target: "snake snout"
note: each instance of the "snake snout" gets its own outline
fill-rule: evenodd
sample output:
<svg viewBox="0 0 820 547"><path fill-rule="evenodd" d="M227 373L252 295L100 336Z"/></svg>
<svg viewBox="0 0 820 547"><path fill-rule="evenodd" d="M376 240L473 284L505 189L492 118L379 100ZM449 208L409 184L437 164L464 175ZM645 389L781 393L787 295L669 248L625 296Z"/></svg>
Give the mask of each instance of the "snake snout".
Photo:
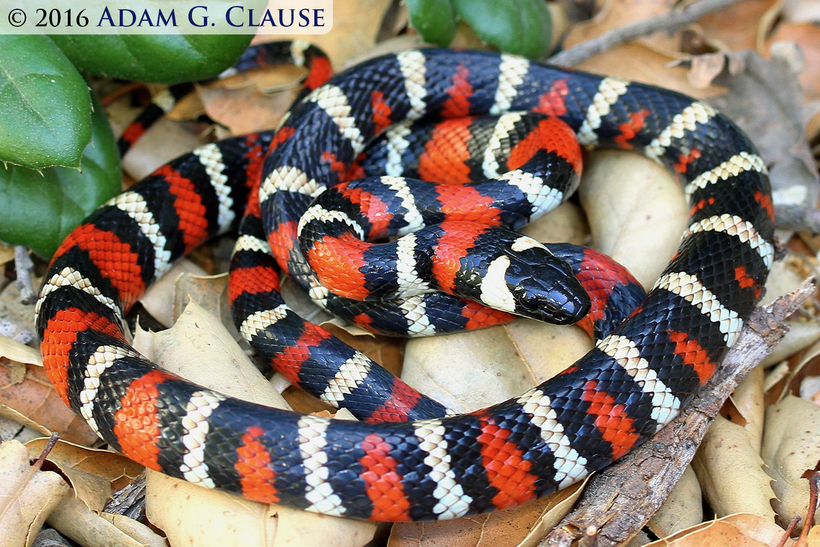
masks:
<svg viewBox="0 0 820 547"><path fill-rule="evenodd" d="M516 309L514 313L554 324L572 324L583 318L590 310L590 298L580 282L575 278L569 265L545 249L533 248L512 258L506 273L506 280L516 302Z"/></svg>

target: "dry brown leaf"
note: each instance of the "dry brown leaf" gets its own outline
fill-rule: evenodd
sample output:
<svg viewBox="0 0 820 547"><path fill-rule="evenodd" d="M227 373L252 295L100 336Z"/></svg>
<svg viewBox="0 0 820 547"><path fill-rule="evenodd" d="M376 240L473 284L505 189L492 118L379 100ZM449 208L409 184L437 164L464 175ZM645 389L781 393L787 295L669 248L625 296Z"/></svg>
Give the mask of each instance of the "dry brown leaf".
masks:
<svg viewBox="0 0 820 547"><path fill-rule="evenodd" d="M654 50L640 42L628 42L610 49L579 64L576 68L603 75L612 76L654 85L677 91L699 99L705 99L723 93L725 89L714 84L704 87L700 83L696 86L691 82L686 68L672 65L679 58L666 52Z"/></svg>
<svg viewBox="0 0 820 547"><path fill-rule="evenodd" d="M668 13L677 4L677 0L607 0L597 15L591 20L579 23L573 26L564 40L563 45L565 49L598 36L608 31ZM676 34L662 32L658 32L640 39L643 43L666 49L678 50L679 40Z"/></svg>
<svg viewBox="0 0 820 547"><path fill-rule="evenodd" d="M668 537L651 543L644 547L693 547L716 546L751 547L777 547L781 544L785 531L774 523L756 515L737 514L701 524ZM792 547L795 542L787 537L782 547Z"/></svg>
<svg viewBox="0 0 820 547"><path fill-rule="evenodd" d="M224 493L213 491L149 471L147 478L146 511L150 522L165 531L174 546L189 545L223 547L227 545L291 545L358 546L367 543L375 531L375 524L319 515L282 507L255 503ZM287 404L250 362L228 332L217 319L192 302L171 329L153 336L155 347L145 347L145 335L135 336L135 345L153 360L170 370L200 384L230 395L285 409ZM197 507L196 513L189 510L192 505Z"/></svg>
<svg viewBox="0 0 820 547"><path fill-rule="evenodd" d="M183 259L173 265L169 271L150 287L140 300L145 309L158 321L162 324L168 326L172 325L176 317L174 307L177 281L180 276L187 274L198 276L206 276L207 272L188 259Z"/></svg>
<svg viewBox="0 0 820 547"><path fill-rule="evenodd" d="M731 54L743 69L734 73L724 72L714 82L730 90L725 94L709 98L708 102L733 120L754 143L769 168L773 191L773 201L778 204L814 207L820 193L820 180L815 162L805 137L805 117L801 93L797 79L801 68L800 55L793 44L780 42L771 48L771 59L765 60L751 50Z"/></svg>
<svg viewBox="0 0 820 547"><path fill-rule="evenodd" d="M804 477L807 473L817 469L820 464L820 408L812 403L790 395L779 402L769 407L766 412L766 426L761 455L767 466L767 472L773 478L772 487L777 497L772 504L781 522L788 523L796 514L804 518L807 512L809 497L809 483Z"/></svg>
<svg viewBox="0 0 820 547"><path fill-rule="evenodd" d="M11 338L0 335L0 359L5 359L23 364L42 366L42 358L39 350L23 344Z"/></svg>
<svg viewBox="0 0 820 547"><path fill-rule="evenodd" d="M0 444L0 542L5 547L17 547L30 546L46 518L70 491L68 484L57 473L39 470L39 466L30 466L28 453L23 445L15 440Z"/></svg>
<svg viewBox="0 0 820 547"><path fill-rule="evenodd" d="M581 202L590 220L594 248L609 255L624 266L647 288L652 286L675 252L681 235L687 227L688 209L680 186L663 167L637 154L606 150L593 152L585 166L584 180L579 190Z"/></svg>
<svg viewBox="0 0 820 547"><path fill-rule="evenodd" d="M41 366L2 363L0 367L0 400L5 405L19 412L48 430L59 432L62 438L79 444L90 445L97 441L98 437L83 419L74 414L58 395L48 378L45 369ZM15 374L21 370L25 371L22 382L15 380Z"/></svg>
<svg viewBox="0 0 820 547"><path fill-rule="evenodd" d="M770 49L773 43L780 41L787 41L796 42L801 50L805 61L803 69L800 74L800 82L802 87L804 100L808 102L820 100L820 28L815 24L806 22L799 23L780 22L766 41L766 51Z"/></svg>
<svg viewBox="0 0 820 547"><path fill-rule="evenodd" d="M252 132L275 129L278 125L281 118L291 105L301 85L301 79L294 79L292 85L287 89L270 92L261 92L256 85L231 89L219 83L198 87L197 92L209 117L218 123L227 127L231 135L240 135ZM291 67L277 67L269 71L282 70L290 74Z"/></svg>
<svg viewBox="0 0 820 547"><path fill-rule="evenodd" d="M820 337L820 325L814 319L802 321L786 321L789 329L782 341L762 363L763 368L767 368L772 365L778 363L793 354L814 344Z"/></svg>
<svg viewBox="0 0 820 547"><path fill-rule="evenodd" d="M200 275L185 273L177 277L174 287L173 310L173 317L176 322L187 306L189 302L194 302L206 311L220 319L222 323L237 340L240 336L234 326L227 300L228 274L208 275Z"/></svg>
<svg viewBox="0 0 820 547"><path fill-rule="evenodd" d="M702 491L696 476L690 465L688 465L681 478L670 493L667 499L646 525L657 537L664 537L684 529L701 523L703 519L703 512Z"/></svg>
<svg viewBox="0 0 820 547"><path fill-rule="evenodd" d="M767 11L777 4L779 0L745 0L742 2L738 2L726 8L706 15L698 20L697 24L700 28L704 38L707 42L721 50L735 50L756 49L761 32L760 23Z"/></svg>
<svg viewBox="0 0 820 547"><path fill-rule="evenodd" d="M372 48L381 25L383 16L391 4L391 0L360 0L356 2L338 2L334 4L333 26L330 33L319 35L300 35L300 37L318 46L327 53L335 70L340 71L351 64L351 60ZM273 40L286 40L293 38L288 35L272 35L266 38Z"/></svg>
<svg viewBox="0 0 820 547"><path fill-rule="evenodd" d="M820 354L820 341L813 344L805 353L799 363L788 371L786 375L788 378L784 387L779 396L779 401L781 401L791 394L793 387L792 384L796 378L800 378L802 375L801 373L804 367L811 364L814 359Z"/></svg>
<svg viewBox="0 0 820 547"><path fill-rule="evenodd" d="M54 446L46 459L57 466L73 487L76 496L84 502L91 510L100 512L112 491L124 487L143 471L143 467L120 454L106 450L88 448L60 440ZM36 439L25 444L30 457L34 459L42 450L49 439Z"/></svg>
<svg viewBox="0 0 820 547"><path fill-rule="evenodd" d="M13 260L14 258L14 247L4 242L0 242L0 266L4 265Z"/></svg>
<svg viewBox="0 0 820 547"><path fill-rule="evenodd" d="M144 524L138 521L122 515L102 512L99 516L112 524L128 536L138 541L139 543L148 547L168 547L166 540Z"/></svg>
<svg viewBox="0 0 820 547"><path fill-rule="evenodd" d="M147 535L145 530L140 530L136 538L116 526L108 519L101 516L90 509L83 501L78 498L69 497L55 509L47 519L47 523L65 536L85 547L160 547L166 545L163 539L156 534L148 537L151 541L145 541Z"/></svg>
<svg viewBox="0 0 820 547"><path fill-rule="evenodd" d="M135 180L141 180L159 167L177 157L192 150L204 142L204 139L190 131L183 125L163 117L156 122L129 150L122 160L122 166L124 171Z"/></svg>
<svg viewBox="0 0 820 547"><path fill-rule="evenodd" d="M483 515L478 515L446 521L398 523L394 525L388 542L388 547L489 547L502 546L515 547L533 547L538 544L545 534L554 527L573 506L583 489L585 482L577 484L546 497L525 504L515 508Z"/></svg>
<svg viewBox="0 0 820 547"><path fill-rule="evenodd" d="M749 444L755 452L759 453L762 442L765 406L764 397L764 389L765 373L762 366L756 366L738 386L730 397L731 402L739 415L728 417L731 421L743 427L749 434Z"/></svg>
<svg viewBox="0 0 820 547"><path fill-rule="evenodd" d="M758 452L750 445L750 433L741 426L733 423L718 415L711 425L692 463L693 468L697 474L706 499L719 517L737 513L751 513L773 522L775 514L771 507L771 500L775 495L770 484L770 478L762 469L763 463Z"/></svg>
<svg viewBox="0 0 820 547"><path fill-rule="evenodd" d="M211 386L223 393L271 406L286 408L286 404L279 394L262 375L218 319L206 311L195 302L191 302L171 329L156 333L139 330L135 336L134 345L145 357L156 363L160 363L163 368L201 385ZM200 355L200 359L192 359L190 355Z"/></svg>

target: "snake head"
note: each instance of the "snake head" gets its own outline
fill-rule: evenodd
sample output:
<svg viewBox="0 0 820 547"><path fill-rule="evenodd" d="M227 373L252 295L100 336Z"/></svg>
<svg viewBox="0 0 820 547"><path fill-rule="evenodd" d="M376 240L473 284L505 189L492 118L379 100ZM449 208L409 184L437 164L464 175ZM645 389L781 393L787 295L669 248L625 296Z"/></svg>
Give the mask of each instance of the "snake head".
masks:
<svg viewBox="0 0 820 547"><path fill-rule="evenodd" d="M586 291L574 276L569 264L553 255L548 249L538 242L526 237L520 237L510 245L509 251L495 258L488 267L488 274L482 283L482 301L489 306L496 307L503 306L504 311L555 324L572 324L583 318L589 312L590 300Z"/></svg>

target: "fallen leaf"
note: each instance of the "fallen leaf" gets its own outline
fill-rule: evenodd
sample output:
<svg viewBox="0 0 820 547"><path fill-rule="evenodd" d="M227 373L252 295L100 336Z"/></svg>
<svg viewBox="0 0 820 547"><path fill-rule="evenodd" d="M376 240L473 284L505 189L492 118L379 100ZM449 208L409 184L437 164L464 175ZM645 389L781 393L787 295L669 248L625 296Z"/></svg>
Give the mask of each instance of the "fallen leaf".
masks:
<svg viewBox="0 0 820 547"><path fill-rule="evenodd" d="M337 72L352 64L353 59L370 49L375 43L377 34L381 26L383 16L391 4L391 0L362 0L355 2L334 2L333 28L330 33L318 35L300 35L300 37L316 45L328 54L332 65ZM274 40L292 39L291 35L269 35L267 39Z"/></svg>
<svg viewBox="0 0 820 547"><path fill-rule="evenodd" d="M737 412L737 416L727 417L734 423L744 428L749 434L749 444L755 452L759 453L761 447L763 434L765 406L764 401L764 387L765 373L762 366L756 366L737 387L730 397L730 404L725 406L732 406Z"/></svg>
<svg viewBox="0 0 820 547"><path fill-rule="evenodd" d="M806 102L820 100L820 27L813 23L805 22L798 23L780 22L766 41L766 51L770 50L774 42L785 41L795 42L799 46L804 58L804 66L800 73L799 79L803 93L803 97Z"/></svg>
<svg viewBox="0 0 820 547"><path fill-rule="evenodd" d="M767 471L773 480L771 485L777 498L771 503L781 523L788 523L796 514L804 518L808 510L809 492L809 482L804 478L808 472L816 470L820 464L820 407L802 399L789 395L779 402L769 407L766 412L766 426L761 454L767 466Z"/></svg>
<svg viewBox="0 0 820 547"><path fill-rule="evenodd" d="M17 441L8 441L0 444L0 535L4 546L19 547L31 545L46 518L70 490L69 486L57 473L50 471L41 471L39 465L32 466L29 461L29 457L25 447Z"/></svg>
<svg viewBox="0 0 820 547"><path fill-rule="evenodd" d="M149 536L150 541L145 541L146 535L142 529L136 538L116 526L108 519L91 510L81 499L69 497L54 510L46 522L61 533L84 547L108 547L116 545L118 547L158 547L166 545L164 540L156 534Z"/></svg>
<svg viewBox="0 0 820 547"><path fill-rule="evenodd" d="M765 60L751 50L731 54L740 60L744 70L733 74L724 71L714 82L730 90L725 94L709 98L708 102L735 122L754 143L769 168L773 191L773 202L784 205L797 205L814 207L820 193L820 180L815 162L805 138L805 123L801 92L797 78L801 67L794 46L782 42L771 49L771 60Z"/></svg>
<svg viewBox="0 0 820 547"><path fill-rule="evenodd" d="M678 3L674 0L607 0L601 9L591 20L573 25L562 43L565 49L599 36L604 33L621 27L658 16L667 14ZM677 50L680 39L675 33L665 32L656 32L649 36L640 38L641 42L665 49Z"/></svg>
<svg viewBox="0 0 820 547"><path fill-rule="evenodd" d="M741 547L790 547L794 546L794 541L788 538L784 538L785 531L771 521L755 515L737 514L708 522L695 526L677 533L672 536L648 544L644 547L701 547L705 545Z"/></svg>
<svg viewBox="0 0 820 547"><path fill-rule="evenodd" d="M512 547L535 547L549 530L556 526L560 521L572 508L583 489L586 480L556 493L511 509L445 521L398 523L393 526L387 547L493 547L501 545Z"/></svg>
<svg viewBox="0 0 820 547"><path fill-rule="evenodd" d="M39 350L23 344L9 337L0 335L0 359L5 359L23 364L42 366L42 358Z"/></svg>
<svg viewBox="0 0 820 547"><path fill-rule="evenodd" d="M97 442L98 437L82 418L74 414L58 395L48 378L45 370L42 366L7 363L0 363L0 403L20 413L50 431L59 432L62 438L85 446ZM24 380L18 383L14 379L15 369L24 371Z"/></svg>
<svg viewBox="0 0 820 547"><path fill-rule="evenodd" d="M745 0L701 17L696 24L700 28L705 41L720 50L733 50L737 51L756 48L759 42L761 33L760 22L763 17L774 5L779 4L778 0Z"/></svg>
<svg viewBox="0 0 820 547"><path fill-rule="evenodd" d="M608 255L628 269L645 288L651 287L676 251L681 236L688 225L688 209L681 187L663 167L637 154L608 150L592 152L584 168L584 178L579 190L582 205L588 216L593 237L592 247Z"/></svg>
<svg viewBox="0 0 820 547"><path fill-rule="evenodd" d="M711 425L692 463L694 469L698 477L706 499L719 518L736 513L751 513L773 522L775 514L770 503L775 494L770 485L770 478L763 470L763 463L758 452L750 442L750 433L741 426L733 423L718 415Z"/></svg>
<svg viewBox="0 0 820 547"><path fill-rule="evenodd" d="M88 448L60 440L54 446L46 460L53 463L69 481L74 490L76 496L92 510L98 512L102 511L113 490L119 489L139 475L144 470L143 466L133 462L121 454L106 450ZM25 443L30 457L34 458L42 451L48 440L42 438Z"/></svg>
<svg viewBox="0 0 820 547"><path fill-rule="evenodd" d="M176 318L174 304L175 304L176 284L179 277L185 274L201 276L206 276L207 272L188 259L183 259L173 265L169 271L152 285L140 300L145 309L158 321L164 325L171 326Z"/></svg>
<svg viewBox="0 0 820 547"><path fill-rule="evenodd" d="M689 527L699 524L703 519L703 500L701 487L691 466L687 466L681 478L672 490L664 503L648 522L647 527L658 537L665 537Z"/></svg>

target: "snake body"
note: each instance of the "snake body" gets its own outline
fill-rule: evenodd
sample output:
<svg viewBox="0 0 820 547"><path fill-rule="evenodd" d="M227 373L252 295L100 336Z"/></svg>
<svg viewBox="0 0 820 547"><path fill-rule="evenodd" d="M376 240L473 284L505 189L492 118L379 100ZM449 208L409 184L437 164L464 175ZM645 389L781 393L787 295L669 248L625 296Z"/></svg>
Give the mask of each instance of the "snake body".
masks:
<svg viewBox="0 0 820 547"><path fill-rule="evenodd" d="M512 55L442 50L411 50L367 61L316 87L294 106L276 134L237 138L202 147L157 171L149 180L110 201L77 228L59 248L45 277L36 313L45 367L59 394L109 445L149 468L262 502L279 503L331 515L392 521L454 518L514 506L563 488L616 460L668 423L713 373L760 296L773 259L773 214L766 167L749 140L731 121L702 102L655 87L545 66ZM207 237L230 229L242 215L251 180L261 180L258 194L253 191L235 254L230 292L236 320L247 337L277 344L273 357L297 369L305 360L328 361L328 398L340 401L366 385L372 366L353 351L330 343L321 331L295 322L286 307L257 308L274 298L279 278L244 261L269 248L281 268L318 301L333 309L335 298L318 283L296 238L301 217L326 188L341 183L366 145L396 122L434 117L451 118L533 110L562 119L584 146L614 146L643 152L680 176L691 206L691 218L676 255L633 314L567 371L515 398L465 416L444 416L441 408L428 409L440 417L377 423L340 421L273 409L225 397L160 370L126 344L122 316L168 265ZM550 189L530 175L506 177L526 205L547 199ZM415 403L404 387L393 387L374 414L390 415ZM385 315L409 323L400 304ZM436 332L435 323L425 319L416 334ZM390 191L402 192L400 181Z"/></svg>

